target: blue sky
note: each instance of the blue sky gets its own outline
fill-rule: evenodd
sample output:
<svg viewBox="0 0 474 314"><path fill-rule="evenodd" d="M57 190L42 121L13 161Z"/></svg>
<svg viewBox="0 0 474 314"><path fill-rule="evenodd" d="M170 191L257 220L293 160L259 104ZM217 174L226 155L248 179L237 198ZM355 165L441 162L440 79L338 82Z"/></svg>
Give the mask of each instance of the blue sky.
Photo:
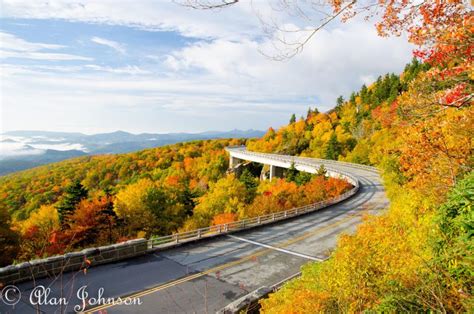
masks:
<svg viewBox="0 0 474 314"><path fill-rule="evenodd" d="M305 22L271 11L266 1L243 2L229 9L216 11L199 11L187 8L170 1L42 1L2 0L1 4L0 45L1 87L1 131L18 130L33 130L73 131L92 133L122 130L133 132L198 132L202 131L277 127L287 122L291 113L304 114L309 106L325 110L333 107L335 98L340 94L345 95L387 72L399 72L411 58L411 48L404 38L379 38L371 24L358 19L344 24L337 22L321 32L307 45L302 53L285 62L271 60L260 53L277 54L272 47L278 34L264 33L257 16L269 16L293 27L306 28Z"/></svg>

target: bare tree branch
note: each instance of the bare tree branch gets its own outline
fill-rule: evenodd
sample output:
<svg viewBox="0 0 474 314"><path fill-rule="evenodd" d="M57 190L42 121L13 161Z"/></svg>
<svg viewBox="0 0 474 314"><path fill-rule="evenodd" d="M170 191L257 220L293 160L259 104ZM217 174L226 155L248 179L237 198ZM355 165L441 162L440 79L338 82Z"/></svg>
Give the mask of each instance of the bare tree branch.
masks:
<svg viewBox="0 0 474 314"><path fill-rule="evenodd" d="M217 9L222 8L233 5L239 2L239 0L227 0L213 1L191 0L186 0L184 1L175 1L178 3L183 6L193 8L193 9L206 10Z"/></svg>

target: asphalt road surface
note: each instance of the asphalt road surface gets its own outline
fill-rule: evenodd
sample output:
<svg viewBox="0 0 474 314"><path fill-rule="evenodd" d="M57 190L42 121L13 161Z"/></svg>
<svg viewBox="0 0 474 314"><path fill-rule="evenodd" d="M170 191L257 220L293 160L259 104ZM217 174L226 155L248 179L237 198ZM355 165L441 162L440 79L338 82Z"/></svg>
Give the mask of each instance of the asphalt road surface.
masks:
<svg viewBox="0 0 474 314"><path fill-rule="evenodd" d="M14 306L8 306L0 302L0 313L61 313L82 310L86 299L86 309L101 313L212 313L251 291L263 286L270 286L299 272L303 264L327 258L334 247L340 234L353 232L365 213L376 214L389 205L378 172L368 169L363 169L345 164L337 165L332 163L327 166L344 171L358 178L360 185L359 192L350 199L322 210L274 224L210 239L206 239L171 249L156 252L137 258L90 268L87 273L68 273L56 278L47 278L17 285L22 295L20 301ZM104 298L98 301L106 306L94 306L97 298ZM51 289L48 296L43 296L47 291L38 286ZM42 305L34 305L30 303L42 303Z"/></svg>

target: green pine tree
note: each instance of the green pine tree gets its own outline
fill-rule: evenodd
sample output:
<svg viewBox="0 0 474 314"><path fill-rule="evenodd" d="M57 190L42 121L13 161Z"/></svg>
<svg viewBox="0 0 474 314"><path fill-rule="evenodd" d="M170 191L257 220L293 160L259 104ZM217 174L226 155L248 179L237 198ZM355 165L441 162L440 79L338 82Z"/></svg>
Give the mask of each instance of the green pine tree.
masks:
<svg viewBox="0 0 474 314"><path fill-rule="evenodd" d="M312 116L313 112L311 108L312 107L309 107L307 113L306 119L308 119Z"/></svg>
<svg viewBox="0 0 474 314"><path fill-rule="evenodd" d="M290 167L285 172L285 176L287 181L290 182L296 182L297 174L298 176L298 171L295 166L294 162L293 162Z"/></svg>
<svg viewBox="0 0 474 314"><path fill-rule="evenodd" d="M248 204L252 202L256 195L257 188L259 183L258 178L257 180L247 168L243 170L243 171L239 178L239 181L243 183L247 191L246 199L245 200Z"/></svg>
<svg viewBox="0 0 474 314"><path fill-rule="evenodd" d="M59 216L61 223L64 223L65 219L75 211L76 206L79 202L87 197L88 192L80 182L78 179L66 187L64 195L62 200L57 208Z"/></svg>
<svg viewBox="0 0 474 314"><path fill-rule="evenodd" d="M327 171L324 165L322 164L321 164L316 174L318 176L322 176L326 177L327 173Z"/></svg>
<svg viewBox="0 0 474 314"><path fill-rule="evenodd" d="M294 114L293 113L290 119L289 123L292 124L296 122L296 115Z"/></svg>
<svg viewBox="0 0 474 314"><path fill-rule="evenodd" d="M295 183L299 186L303 185L309 182L313 177L313 175L307 172L299 171L295 178Z"/></svg>
<svg viewBox="0 0 474 314"><path fill-rule="evenodd" d="M336 101L336 105L335 110L338 115L339 115L342 107L344 103L344 99L342 95L338 97Z"/></svg>
<svg viewBox="0 0 474 314"><path fill-rule="evenodd" d="M333 133L330 138L327 145L325 156L326 159L337 160L337 159L341 152L341 146L337 139L337 137L335 133Z"/></svg>

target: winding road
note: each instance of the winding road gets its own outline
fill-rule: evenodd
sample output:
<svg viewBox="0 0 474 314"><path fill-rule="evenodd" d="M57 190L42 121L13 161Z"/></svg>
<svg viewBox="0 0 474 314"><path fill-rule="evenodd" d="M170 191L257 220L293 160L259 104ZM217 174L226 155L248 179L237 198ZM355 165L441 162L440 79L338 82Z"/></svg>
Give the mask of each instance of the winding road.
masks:
<svg viewBox="0 0 474 314"><path fill-rule="evenodd" d="M296 167L312 167L316 170L322 163L328 169L349 174L359 181L359 192L349 199L321 210L269 225L195 242L169 249L153 252L137 258L90 268L87 273L65 274L59 278L47 278L32 282L26 282L18 285L22 296L20 302L13 307L0 303L0 313L49 313L74 312L74 306L82 307L82 302L77 296L78 288L87 286L80 291L88 293L88 299L97 297L103 287L103 298L129 297L135 304L119 304L87 308L92 312L113 313L213 313L238 298L262 286L271 286L299 272L302 265L309 262L318 262L327 258L334 247L340 233L352 233L365 213L377 214L389 205L378 172L373 168L346 163L307 158L249 152L242 148L232 148L234 152L242 159L270 164L277 163L280 167L294 162ZM63 297L67 305L52 305L32 306L29 298L34 287L40 285L52 289L48 299Z"/></svg>

